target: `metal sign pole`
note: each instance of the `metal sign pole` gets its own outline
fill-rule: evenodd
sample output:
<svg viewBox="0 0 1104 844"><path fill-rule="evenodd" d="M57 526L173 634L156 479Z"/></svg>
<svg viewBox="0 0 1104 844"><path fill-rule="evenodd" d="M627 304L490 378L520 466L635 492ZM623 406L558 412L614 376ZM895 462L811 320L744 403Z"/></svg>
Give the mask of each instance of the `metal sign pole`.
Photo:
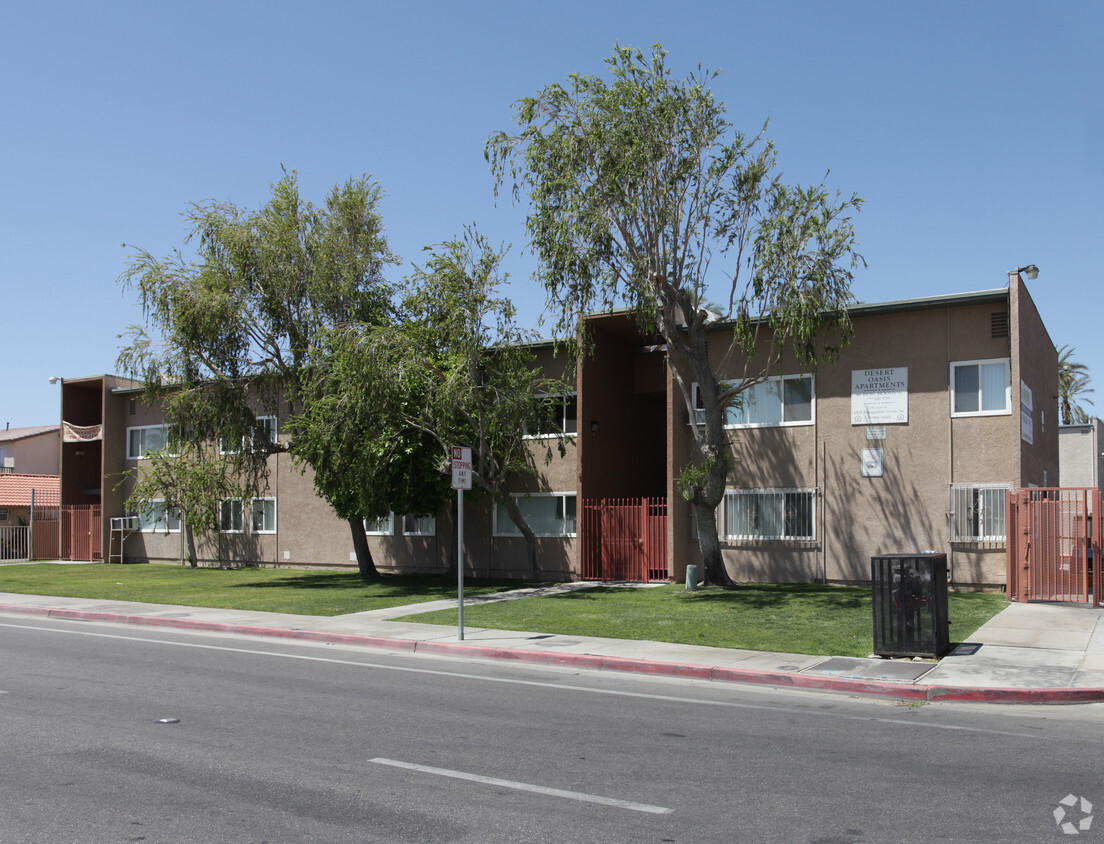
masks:
<svg viewBox="0 0 1104 844"><path fill-rule="evenodd" d="M457 531L458 541L458 563L457 567L458 589L458 637L459 641L464 641L464 575L463 552L463 530L464 518L463 503L464 491L461 487L457 492L457 509L458 527Z"/></svg>
<svg viewBox="0 0 1104 844"><path fill-rule="evenodd" d="M470 447L453 446L451 450L452 466L452 487L457 490L457 569L458 591L458 637L461 642L464 638L463 603L464 575L463 550L463 490L472 488L472 456Z"/></svg>

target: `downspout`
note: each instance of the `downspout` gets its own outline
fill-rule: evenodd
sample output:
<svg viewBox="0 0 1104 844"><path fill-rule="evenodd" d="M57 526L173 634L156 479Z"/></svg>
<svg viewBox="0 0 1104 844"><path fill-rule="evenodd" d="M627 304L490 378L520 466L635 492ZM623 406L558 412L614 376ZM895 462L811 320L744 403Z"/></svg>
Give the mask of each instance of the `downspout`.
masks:
<svg viewBox="0 0 1104 844"><path fill-rule="evenodd" d="M952 356L950 322L950 308L945 308L945 356L948 388L946 394L947 444L948 466L947 472L948 484L946 491L945 508L945 522L948 538L947 546L948 550L948 583L953 585L954 559L954 548L950 539L953 532L951 521L950 501L952 500L954 479L954 439L953 432L955 420L952 415L952 399L951 368Z"/></svg>
<svg viewBox="0 0 1104 844"><path fill-rule="evenodd" d="M824 490L822 501L821 525L823 525L823 535L821 543L821 555L822 583L827 584L827 562L828 526L829 522L828 511L827 485L821 476L822 467L827 464L826 451L827 442L821 441L820 450L814 449L814 453L817 463L815 469L815 475L818 486Z"/></svg>

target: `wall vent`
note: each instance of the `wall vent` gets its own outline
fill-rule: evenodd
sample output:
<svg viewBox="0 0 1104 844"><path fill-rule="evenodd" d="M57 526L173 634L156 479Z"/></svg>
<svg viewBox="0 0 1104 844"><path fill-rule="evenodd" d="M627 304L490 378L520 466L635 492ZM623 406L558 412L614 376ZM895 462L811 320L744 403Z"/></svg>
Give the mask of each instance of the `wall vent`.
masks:
<svg viewBox="0 0 1104 844"><path fill-rule="evenodd" d="M1009 322L1008 311L991 313L991 337L995 339L998 338L1005 338L1009 336Z"/></svg>

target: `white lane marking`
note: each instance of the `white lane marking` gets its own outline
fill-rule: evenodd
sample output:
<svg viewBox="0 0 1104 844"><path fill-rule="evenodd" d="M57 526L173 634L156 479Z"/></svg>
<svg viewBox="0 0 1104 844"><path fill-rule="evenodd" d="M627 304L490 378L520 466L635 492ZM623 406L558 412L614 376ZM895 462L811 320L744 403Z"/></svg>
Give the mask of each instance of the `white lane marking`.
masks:
<svg viewBox="0 0 1104 844"><path fill-rule="evenodd" d="M504 684L535 687L592 694L745 710L752 710L851 721L906 725L914 727L1049 741L1074 741L1080 744L1104 744L1104 740L1081 735L1070 738L1062 736L1041 736L1037 734L891 718L818 711L793 707L753 704L589 687L540 681L492 677L482 675L305 655L132 636L50 628L28 625L0 623L1 627L129 641L323 663ZM414 658L414 654L404 651L396 655ZM738 684L722 687L736 691ZM303 643L281 642L292 645ZM529 666L511 665L520 668Z"/></svg>
<svg viewBox="0 0 1104 844"><path fill-rule="evenodd" d="M642 812L657 814L666 814L674 812L669 808L604 797L580 792L570 791L473 774L383 758L372 758L369 762L430 774L552 796L605 805Z"/></svg>

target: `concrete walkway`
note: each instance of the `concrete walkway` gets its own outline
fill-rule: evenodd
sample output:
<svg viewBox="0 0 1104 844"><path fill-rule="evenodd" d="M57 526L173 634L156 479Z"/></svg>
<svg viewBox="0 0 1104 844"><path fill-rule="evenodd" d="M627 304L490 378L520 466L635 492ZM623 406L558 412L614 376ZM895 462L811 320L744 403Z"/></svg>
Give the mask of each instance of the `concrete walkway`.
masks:
<svg viewBox="0 0 1104 844"><path fill-rule="evenodd" d="M233 633L387 649L393 651L513 661L873 695L915 701L971 701L1017 703L1104 703L1104 609L1067 605L1013 603L979 629L970 640L939 661L888 660L762 652L656 642L495 630L468 626L461 642L456 628L402 621L400 617L430 610L455 608L456 600L404 606L333 617L324 617L128 602L0 593L0 613ZM590 583L571 583L465 599L465 606L591 587Z"/></svg>

